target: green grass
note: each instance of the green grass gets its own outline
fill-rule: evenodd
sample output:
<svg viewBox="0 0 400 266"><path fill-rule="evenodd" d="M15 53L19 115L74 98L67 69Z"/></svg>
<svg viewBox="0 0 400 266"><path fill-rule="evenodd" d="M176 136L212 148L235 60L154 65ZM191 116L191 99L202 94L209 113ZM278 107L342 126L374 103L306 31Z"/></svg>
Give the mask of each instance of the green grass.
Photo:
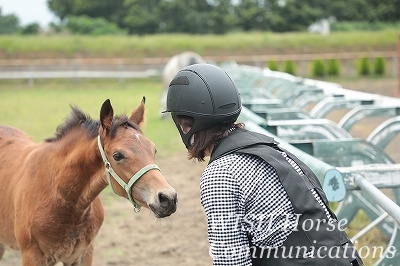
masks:
<svg viewBox="0 0 400 266"><path fill-rule="evenodd" d="M177 34L164 34L140 36L84 36L70 35L32 36L6 35L0 36L0 58L61 58L84 57L116 57L133 58L171 56L184 50L192 50L205 56L209 55L230 54L244 54L267 53L271 54L288 53L314 53L318 52L351 51L395 50L398 39L398 29L387 29L382 31L334 32L327 36L303 32L289 33L254 32L246 33L231 33L224 35L199 35Z"/></svg>
<svg viewBox="0 0 400 266"><path fill-rule="evenodd" d="M177 151L181 152L184 148L176 129L171 119L159 120L159 96L161 92L161 84L159 80L153 79L131 79L122 84L115 80L82 80L78 84L70 80L38 80L35 85L29 86L26 81L0 81L0 88L1 110L0 124L13 126L26 132L37 142L54 135L57 126L63 122L70 112L70 104L75 105L95 119L99 119L100 108L105 99L110 99L114 109L115 114L129 114L140 104L142 97L146 96L146 124L143 130L146 136L154 142L157 146L159 156L167 156Z"/></svg>

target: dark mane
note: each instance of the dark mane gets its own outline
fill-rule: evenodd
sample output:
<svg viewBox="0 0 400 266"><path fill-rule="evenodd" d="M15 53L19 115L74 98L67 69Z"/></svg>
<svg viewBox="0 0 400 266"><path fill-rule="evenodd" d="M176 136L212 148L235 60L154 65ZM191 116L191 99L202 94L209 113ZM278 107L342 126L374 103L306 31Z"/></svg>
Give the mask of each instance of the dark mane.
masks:
<svg viewBox="0 0 400 266"><path fill-rule="evenodd" d="M99 125L99 121L93 120L90 116L86 114L77 107L75 106L71 106L71 112L68 118L66 118L65 122L57 127L56 132L54 137L49 138L44 141L49 142L53 142L59 140L71 130L79 126L85 129L89 135L89 137L93 138L98 135Z"/></svg>
<svg viewBox="0 0 400 266"><path fill-rule="evenodd" d="M84 129L87 133L90 139L91 138L97 137L100 125L100 121L96 120L93 120L90 116L86 114L76 106L71 106L71 112L68 118L66 118L65 122L57 127L56 132L54 137L48 138L44 141L49 142L54 142L60 140L64 136L70 131L75 128L80 127ZM140 128L136 124L132 123L128 120L128 117L124 115L114 117L111 129L111 137L114 137L116 133L118 127L122 125L126 125L135 129L142 132Z"/></svg>

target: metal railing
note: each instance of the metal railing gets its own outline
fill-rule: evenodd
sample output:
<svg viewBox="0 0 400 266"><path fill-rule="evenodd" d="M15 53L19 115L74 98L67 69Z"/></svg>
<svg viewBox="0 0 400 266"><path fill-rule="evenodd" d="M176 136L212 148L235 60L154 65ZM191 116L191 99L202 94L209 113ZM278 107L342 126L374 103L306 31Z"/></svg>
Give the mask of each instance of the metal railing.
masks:
<svg viewBox="0 0 400 266"><path fill-rule="evenodd" d="M371 222L351 239L355 242L373 228L377 228L389 238L386 248L374 265L400 265L400 233L400 161L396 161L383 150L390 144L400 146L394 139L400 131L400 99L344 89L337 84L307 79L267 69L230 62L221 65L231 76L237 84L242 97L243 109L239 119L248 129L274 137L283 147L293 153L307 164L317 175L330 202L339 202L335 212L340 220L346 219L350 224L358 214L359 210L363 210ZM387 119L379 124L366 139L353 138L349 130L362 120L371 117L379 117ZM337 124L325 118L331 111L348 111ZM314 105L310 110L306 110L305 105Z"/></svg>

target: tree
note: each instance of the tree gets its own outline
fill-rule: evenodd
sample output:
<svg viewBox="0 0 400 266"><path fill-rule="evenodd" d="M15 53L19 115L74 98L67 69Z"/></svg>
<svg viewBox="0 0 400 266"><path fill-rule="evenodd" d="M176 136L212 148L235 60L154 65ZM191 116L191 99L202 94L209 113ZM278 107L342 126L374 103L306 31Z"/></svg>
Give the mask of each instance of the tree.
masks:
<svg viewBox="0 0 400 266"><path fill-rule="evenodd" d="M312 74L312 76L317 77L321 77L325 76L326 73L325 66L322 60L318 59L313 61Z"/></svg>
<svg viewBox="0 0 400 266"><path fill-rule="evenodd" d="M210 21L211 19L212 23L210 26L211 33L219 34L223 34L234 28L237 23L237 19L235 13L235 11L232 5L230 0L219 0L214 2L210 7L211 11Z"/></svg>
<svg viewBox="0 0 400 266"><path fill-rule="evenodd" d="M374 61L374 74L377 75L381 75L381 76L385 74L385 73L386 66L385 59L381 57L376 57Z"/></svg>
<svg viewBox="0 0 400 266"><path fill-rule="evenodd" d="M330 59L328 62L327 73L328 75L333 76L339 76L340 72L340 65L338 60L336 59Z"/></svg>
<svg viewBox="0 0 400 266"><path fill-rule="evenodd" d="M2 11L0 7L0 34L12 34L17 32L19 28L19 18L14 15L2 15Z"/></svg>
<svg viewBox="0 0 400 266"><path fill-rule="evenodd" d="M77 34L100 35L123 35L127 33L120 29L113 23L111 23L106 20L102 18L92 18L85 16L79 16L77 17L73 16L68 17L68 22L66 26L71 32Z"/></svg>
<svg viewBox="0 0 400 266"><path fill-rule="evenodd" d="M272 71L279 71L279 65L277 61L271 60L273 61L269 61L267 65L268 68Z"/></svg>
<svg viewBox="0 0 400 266"><path fill-rule="evenodd" d="M158 32L183 32L183 28L186 23L185 20L185 6L185 1L162 1L160 5L160 10L162 10L159 15L159 25Z"/></svg>
<svg viewBox="0 0 400 266"><path fill-rule="evenodd" d="M115 0L111 1L107 0L47 0L48 6L51 11L58 17L63 21L69 16L79 16L83 15L94 18L103 18L111 22L119 24L122 20L124 15L123 0Z"/></svg>
<svg viewBox="0 0 400 266"><path fill-rule="evenodd" d="M268 25L264 22L265 16L265 9L264 1L252 0L241 0L235 8L238 18L238 25L241 29L245 31L257 30L262 30L268 28Z"/></svg>
<svg viewBox="0 0 400 266"><path fill-rule="evenodd" d="M172 1L161 1L161 2L157 17L159 24L158 32L173 32L199 34L212 33L218 27L222 32L224 27L215 21L212 6L208 4L206 0L176 0Z"/></svg>
<svg viewBox="0 0 400 266"><path fill-rule="evenodd" d="M32 23L27 25L23 27L22 26L19 32L23 35L34 35L39 33L40 29L40 25L37 23Z"/></svg>
<svg viewBox="0 0 400 266"><path fill-rule="evenodd" d="M335 17L337 21L355 21L367 23L372 22L395 22L400 21L400 0L276 0L112 0L47 0L50 8L64 23L69 16L87 16L93 18L101 18L116 24L119 28L128 29L130 34L143 34L166 33L172 32L198 34L223 34L227 32L236 30L251 31L272 31L276 32L305 31L309 25L323 18Z"/></svg>
<svg viewBox="0 0 400 266"><path fill-rule="evenodd" d="M75 0L47 0L47 3L49 8L56 16L60 18L61 21L64 21L67 16L70 15L74 15L73 13L73 9Z"/></svg>
<svg viewBox="0 0 400 266"><path fill-rule="evenodd" d="M396 22L400 20L400 0L354 0L350 1L346 0L330 0L329 5L327 9L330 15L335 17L339 21L353 21L376 22Z"/></svg>
<svg viewBox="0 0 400 266"><path fill-rule="evenodd" d="M296 75L296 70L295 63L291 60L287 60L286 62L285 60L284 68L283 72L285 72L292 75Z"/></svg>
<svg viewBox="0 0 400 266"><path fill-rule="evenodd" d="M158 15L159 13L159 7L161 0L124 0L124 7L126 10L126 15L123 20L123 26L129 29L129 33L134 34L153 34L157 32L159 25Z"/></svg>
<svg viewBox="0 0 400 266"><path fill-rule="evenodd" d="M360 59L360 63L358 73L359 71L359 75L364 76L368 76L370 73L370 62L368 58L365 57Z"/></svg>
<svg viewBox="0 0 400 266"><path fill-rule="evenodd" d="M275 25L271 30L279 32L294 31L302 31L306 30L309 25L315 22L315 21L324 17L324 7L327 1L311 0L304 0L300 1L294 0L286 0L285 4L281 6L277 5L276 10L277 14L283 19L280 24Z"/></svg>

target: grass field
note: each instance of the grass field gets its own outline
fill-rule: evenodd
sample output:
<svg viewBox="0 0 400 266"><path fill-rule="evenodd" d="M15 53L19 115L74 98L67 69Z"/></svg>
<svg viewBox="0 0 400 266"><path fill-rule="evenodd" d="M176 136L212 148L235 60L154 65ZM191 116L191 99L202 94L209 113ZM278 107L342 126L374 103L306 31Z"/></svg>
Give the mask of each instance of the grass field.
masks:
<svg viewBox="0 0 400 266"><path fill-rule="evenodd" d="M70 112L70 104L77 106L94 119L99 119L100 108L105 99L110 99L113 106L115 114L128 114L141 103L142 97L146 96L146 125L144 129L145 135L156 143L160 154L173 152L179 147L184 148L171 120L160 120L158 116L160 111L159 106L159 98L161 91L161 83L156 79L131 79L122 84L115 80L82 80L78 83L68 80L40 80L33 86L29 86L23 81L0 81L0 88L1 109L0 124L14 126L26 132L37 142L49 137L55 133L57 126L63 122Z"/></svg>
<svg viewBox="0 0 400 266"><path fill-rule="evenodd" d="M32 36L6 35L0 36L0 58L59 58L112 57L135 58L164 56L168 57L185 50L191 50L203 55L211 56L224 54L228 55L239 54L266 54L301 53L350 52L396 50L399 32L395 29L387 29L382 31L360 32L334 32L327 36L303 32L297 33L285 33L281 34L268 32L234 33L223 35L198 35L176 34L165 34L142 36L87 36L65 35L43 36Z"/></svg>

